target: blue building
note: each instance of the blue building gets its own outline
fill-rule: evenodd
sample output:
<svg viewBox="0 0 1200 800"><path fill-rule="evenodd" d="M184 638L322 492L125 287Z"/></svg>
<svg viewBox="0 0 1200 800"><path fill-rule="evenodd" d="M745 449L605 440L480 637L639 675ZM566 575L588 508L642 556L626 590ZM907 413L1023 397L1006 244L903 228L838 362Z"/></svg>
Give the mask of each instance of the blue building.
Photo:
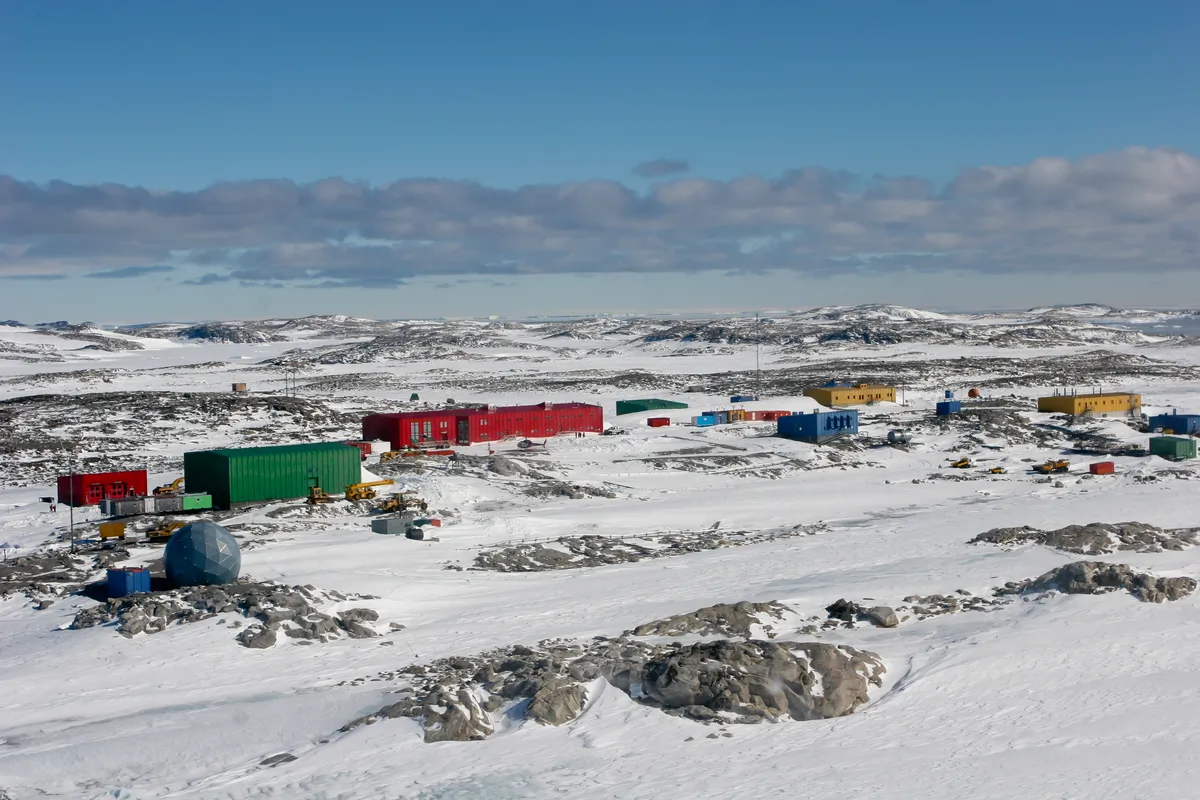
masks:
<svg viewBox="0 0 1200 800"><path fill-rule="evenodd" d="M790 439L818 444L841 435L858 433L859 415L856 410L839 410L837 411L816 411L804 414L795 414L779 417L777 423L779 435Z"/></svg>
<svg viewBox="0 0 1200 800"><path fill-rule="evenodd" d="M953 400L948 400L936 403L936 416L947 416L961 412L961 401Z"/></svg>
<svg viewBox="0 0 1200 800"><path fill-rule="evenodd" d="M1174 414L1155 415L1149 418L1149 427L1151 431L1158 430L1169 431L1178 435L1189 435L1200 433L1200 414Z"/></svg>

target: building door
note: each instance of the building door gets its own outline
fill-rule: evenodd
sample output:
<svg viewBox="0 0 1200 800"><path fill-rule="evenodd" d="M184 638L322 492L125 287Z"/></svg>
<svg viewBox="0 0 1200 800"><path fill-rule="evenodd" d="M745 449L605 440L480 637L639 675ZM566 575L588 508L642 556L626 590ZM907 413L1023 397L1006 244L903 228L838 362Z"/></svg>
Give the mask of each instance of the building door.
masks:
<svg viewBox="0 0 1200 800"><path fill-rule="evenodd" d="M469 425L469 418L465 417L458 417L456 422L457 428L457 442L462 445L470 444Z"/></svg>
<svg viewBox="0 0 1200 800"><path fill-rule="evenodd" d="M414 444L418 443L420 436L420 423L415 421L410 423L410 430L409 443Z"/></svg>
<svg viewBox="0 0 1200 800"><path fill-rule="evenodd" d="M432 422L428 421L423 423L423 441L432 441L433 436L432 431Z"/></svg>
<svg viewBox="0 0 1200 800"><path fill-rule="evenodd" d="M127 487L125 483L119 481L114 483L110 486L109 493L109 497L112 499L124 499L127 495Z"/></svg>

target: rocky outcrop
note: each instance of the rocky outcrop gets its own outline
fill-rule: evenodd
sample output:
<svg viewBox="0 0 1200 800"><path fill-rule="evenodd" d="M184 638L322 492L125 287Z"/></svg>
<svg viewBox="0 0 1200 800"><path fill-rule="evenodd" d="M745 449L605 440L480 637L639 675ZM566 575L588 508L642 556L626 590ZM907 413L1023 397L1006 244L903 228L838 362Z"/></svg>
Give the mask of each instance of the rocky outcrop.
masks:
<svg viewBox="0 0 1200 800"><path fill-rule="evenodd" d="M1019 583L1010 583L998 590L997 594L1024 594L1054 591L1070 594L1100 594L1122 590L1127 591L1141 601L1158 603L1177 600L1189 595L1196 589L1197 581L1187 576L1164 578L1138 571L1126 565L1089 561L1080 561L1061 566L1034 579Z"/></svg>
<svg viewBox="0 0 1200 800"><path fill-rule="evenodd" d="M732 547L828 532L828 526L818 523L758 531L724 531L712 530L670 533L648 533L644 536L622 538L594 535L563 537L549 543L520 544L481 551L476 556L472 569L505 572L529 572L602 566L675 556L727 547Z"/></svg>
<svg viewBox="0 0 1200 800"><path fill-rule="evenodd" d="M274 646L279 630L291 639L324 641L344 635L354 638L368 638L380 635L367 623L378 621L378 613L368 608L352 608L330 615L318 610L317 605L354 599L370 599L366 596L349 597L338 592L324 592L312 586L286 586L270 583L239 582L233 584L138 594L110 600L100 605L79 611L72 622L73 630L115 623L118 632L127 638L143 633L152 634L166 630L169 626L196 622L232 612L256 621L259 625L242 630L236 640L245 647L259 649Z"/></svg>
<svg viewBox="0 0 1200 800"><path fill-rule="evenodd" d="M1005 546L1016 546L1035 543L1065 552L1084 555L1107 554L1120 551L1147 552L1177 551L1200 544L1200 528L1166 529L1138 522L1106 523L1093 522L1085 525L1071 525L1059 529L1047 531L1026 526L992 529L973 538L968 542L974 544L984 543Z"/></svg>
<svg viewBox="0 0 1200 800"><path fill-rule="evenodd" d="M875 606L865 611L863 617L877 627L886 628L893 628L899 626L899 620L896 613L891 607L883 606Z"/></svg>
<svg viewBox="0 0 1200 800"><path fill-rule="evenodd" d="M706 636L716 635L724 637L753 637L755 627L761 627L768 638L774 638L774 631L767 619L781 620L790 611L787 606L777 602L754 603L743 601L733 604L720 604L641 625L627 633L637 636L681 636L691 634Z"/></svg>
<svg viewBox="0 0 1200 800"><path fill-rule="evenodd" d="M600 638L587 643L544 642L537 648L514 646L472 657L457 657L382 674L370 680L401 680L408 685L399 692L401 699L343 727L343 731L389 718L408 717L420 720L426 742L485 738L494 728L491 715L526 701L525 718L547 725L565 725L579 716L587 699L586 683L601 678L641 704L693 720L748 723L785 719L812 720L847 715L868 702L870 686L880 686L885 669L879 656L850 647L819 643L782 643L758 640L740 641L724 639L688 645L652 645L623 637L615 639Z"/></svg>

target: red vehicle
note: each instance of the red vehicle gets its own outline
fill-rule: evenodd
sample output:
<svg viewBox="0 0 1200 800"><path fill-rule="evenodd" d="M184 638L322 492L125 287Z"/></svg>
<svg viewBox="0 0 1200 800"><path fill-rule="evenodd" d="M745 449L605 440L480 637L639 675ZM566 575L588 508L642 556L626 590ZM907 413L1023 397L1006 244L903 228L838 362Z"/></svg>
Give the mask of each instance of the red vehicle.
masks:
<svg viewBox="0 0 1200 800"><path fill-rule="evenodd" d="M603 411L600 406L573 402L569 403L543 403L536 405L499 407L487 406L372 415L365 417L362 422L363 438L367 440L388 440L393 450L434 445L465 445L481 442L495 442L511 437L549 437L564 433L601 432L603 428Z"/></svg>
<svg viewBox="0 0 1200 800"><path fill-rule="evenodd" d="M59 476L57 480L58 504L78 506L98 505L103 499L123 499L127 497L148 496L148 479L146 470L100 473L77 473L72 476L68 475Z"/></svg>

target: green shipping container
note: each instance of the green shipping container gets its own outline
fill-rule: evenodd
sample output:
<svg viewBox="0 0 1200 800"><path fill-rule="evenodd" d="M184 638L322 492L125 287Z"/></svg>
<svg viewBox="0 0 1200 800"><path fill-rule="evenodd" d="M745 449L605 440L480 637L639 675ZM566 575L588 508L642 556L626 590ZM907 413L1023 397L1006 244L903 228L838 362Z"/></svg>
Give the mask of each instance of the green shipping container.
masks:
<svg viewBox="0 0 1200 800"><path fill-rule="evenodd" d="M1197 444L1195 439L1175 436L1159 436L1150 438L1150 453L1172 461L1192 459L1197 458Z"/></svg>
<svg viewBox="0 0 1200 800"><path fill-rule="evenodd" d="M361 452L359 448L341 443L317 443L284 446L218 450L184 453L185 482L189 489L211 495L213 507L227 509L237 503L290 499L306 497L311 487L319 487L331 494L343 493L347 486L359 482L361 477Z"/></svg>
<svg viewBox="0 0 1200 800"><path fill-rule="evenodd" d="M621 415L655 410L676 409L685 409L689 407L686 403L657 399L641 399L637 400L616 401L616 415Z"/></svg>
<svg viewBox="0 0 1200 800"><path fill-rule="evenodd" d="M182 511L188 511L210 509L212 508L212 496L208 494L187 494L181 496L182 502Z"/></svg>

